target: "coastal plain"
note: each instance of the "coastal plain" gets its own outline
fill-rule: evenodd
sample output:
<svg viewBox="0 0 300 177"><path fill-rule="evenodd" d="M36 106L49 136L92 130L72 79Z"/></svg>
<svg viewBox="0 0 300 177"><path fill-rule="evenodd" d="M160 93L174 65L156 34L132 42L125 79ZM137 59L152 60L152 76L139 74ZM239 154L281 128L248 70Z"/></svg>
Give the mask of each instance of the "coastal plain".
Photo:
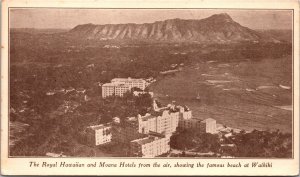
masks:
<svg viewBox="0 0 300 177"><path fill-rule="evenodd" d="M173 101L189 106L193 111L193 117L201 119L211 117L226 126L248 130L278 130L291 133L292 129L292 57L288 56L276 59L263 59L259 61L254 61L246 60L238 62L229 62L203 61L183 68L182 71L166 76L160 77L157 82L152 84L150 89L155 92L158 99L166 103Z"/></svg>

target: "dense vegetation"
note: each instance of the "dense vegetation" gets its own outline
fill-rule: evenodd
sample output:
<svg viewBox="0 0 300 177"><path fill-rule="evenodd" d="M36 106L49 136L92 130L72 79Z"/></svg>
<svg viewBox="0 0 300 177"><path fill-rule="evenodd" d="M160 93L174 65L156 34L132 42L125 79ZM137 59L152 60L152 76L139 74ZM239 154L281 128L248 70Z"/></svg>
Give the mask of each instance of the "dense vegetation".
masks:
<svg viewBox="0 0 300 177"><path fill-rule="evenodd" d="M172 148L181 150L186 151L198 152L200 153L213 152L222 156L245 157L269 157L288 158L292 157L292 135L288 133L282 133L278 131L271 132L269 131L262 131L254 130L248 134L244 131L235 134L231 137L226 138L225 136L215 135L202 133L198 133L194 131L184 131L180 133L176 134L172 136L170 144ZM229 144L231 146L226 146Z"/></svg>
<svg viewBox="0 0 300 177"><path fill-rule="evenodd" d="M248 59L257 60L264 58L278 58L292 53L291 43L253 43L249 42L234 44L213 44L209 45L203 44L189 44L185 43L177 44L146 44L142 43L134 44L127 44L117 43L113 41L104 43L103 41L83 40L76 39L69 37L63 33L53 34L32 34L28 33L12 32L11 37L10 54L12 66L21 66L14 70L19 70L25 67L35 70L34 66L38 66L46 73L54 78L59 80L55 83L49 81L49 85L53 85L58 86L62 84L76 85L74 78L78 78L78 85L87 86L91 83L80 83L88 77L88 81L100 81L104 82L109 80L114 77L134 77L138 78L153 77L157 76L159 72L170 69L170 65L183 63L188 64L198 61L209 60L218 60L227 61ZM104 48L107 43L111 46L116 46L120 48ZM89 64L94 64L93 67L87 68Z"/></svg>
<svg viewBox="0 0 300 177"><path fill-rule="evenodd" d="M186 130L184 131L179 133L172 136L170 142L170 144L171 148L183 150L188 150L193 149L193 151L202 152L218 152L220 145L218 136L208 133L200 133L196 131L190 131Z"/></svg>
<svg viewBox="0 0 300 177"><path fill-rule="evenodd" d="M130 116L135 116L138 114L145 114L151 107L152 103L152 99L149 94L145 94L135 97L129 93L123 98L115 97L111 97L104 100L99 97L94 98L88 101L83 101L80 95L75 100L74 98L72 104L79 103L81 104L73 111L64 112L65 108L61 112L57 111L48 112L48 110L40 116L36 115L26 116L18 114L12 114L15 120L27 122L31 125L26 133L27 137L18 142L10 151L10 155L15 156L38 156L36 155L44 156L46 152L53 152L60 153L62 152L67 155L75 155L77 150L76 149L78 143L85 144L87 139L84 135L85 128L88 126L93 125L110 122L114 116L120 117L121 119ZM54 98L51 104L54 104L55 100ZM67 96L63 97L66 99Z"/></svg>
<svg viewBox="0 0 300 177"><path fill-rule="evenodd" d="M245 133L241 132L241 133L236 135L234 140L231 137L231 141L235 144L236 144L236 150L230 153L230 155L238 157L268 157L287 158L291 158L292 156L292 135L288 133L282 133L278 131L273 132L253 130L251 133Z"/></svg>

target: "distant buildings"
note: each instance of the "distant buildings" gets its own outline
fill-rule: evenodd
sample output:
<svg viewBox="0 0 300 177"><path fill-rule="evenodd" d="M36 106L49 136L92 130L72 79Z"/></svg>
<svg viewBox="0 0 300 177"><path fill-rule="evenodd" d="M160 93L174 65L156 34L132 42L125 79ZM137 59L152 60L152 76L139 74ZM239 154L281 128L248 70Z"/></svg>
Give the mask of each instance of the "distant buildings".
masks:
<svg viewBox="0 0 300 177"><path fill-rule="evenodd" d="M134 96L138 96L143 94L147 94L145 93L149 94L152 98L154 95L154 93L153 92L139 91L134 91L133 94Z"/></svg>
<svg viewBox="0 0 300 177"><path fill-rule="evenodd" d="M65 89L63 88L56 88L47 92L46 91L46 95L50 96L51 95L60 94L64 94L73 93L73 91L76 93L85 94L86 90L87 89L82 88L78 88L76 89L72 87L69 87Z"/></svg>
<svg viewBox="0 0 300 177"><path fill-rule="evenodd" d="M106 45L102 48L121 48L119 46L113 45ZM99 40L108 40L106 38L102 38Z"/></svg>
<svg viewBox="0 0 300 177"><path fill-rule="evenodd" d="M54 95L56 93L52 91L50 91L45 94L49 96L51 95Z"/></svg>
<svg viewBox="0 0 300 177"><path fill-rule="evenodd" d="M71 92L75 90L73 87L69 87L65 90L67 94L68 93Z"/></svg>
<svg viewBox="0 0 300 177"><path fill-rule="evenodd" d="M82 93L83 95L86 91L87 90L83 88L80 88L76 89L77 94L78 93Z"/></svg>
<svg viewBox="0 0 300 177"><path fill-rule="evenodd" d="M107 83L102 85L102 97L105 98L109 96L117 96L122 97L124 94L125 93L129 91L133 88L138 88L142 90L143 91L146 87L146 81L142 79L124 78L115 78L111 80L111 83Z"/></svg>
<svg viewBox="0 0 300 177"><path fill-rule="evenodd" d="M56 93L65 93L65 89L63 88L55 88L54 91Z"/></svg>

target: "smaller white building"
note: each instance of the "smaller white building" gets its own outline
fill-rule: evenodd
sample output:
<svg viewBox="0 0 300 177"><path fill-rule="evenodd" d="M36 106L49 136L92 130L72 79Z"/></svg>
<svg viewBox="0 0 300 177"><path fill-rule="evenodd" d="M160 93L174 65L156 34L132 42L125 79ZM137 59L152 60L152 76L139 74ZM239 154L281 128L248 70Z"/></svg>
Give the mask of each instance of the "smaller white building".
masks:
<svg viewBox="0 0 300 177"><path fill-rule="evenodd" d="M202 121L201 120L201 125L200 129L202 132L214 134L217 133L216 126L216 120L211 118L207 118L209 119L206 119Z"/></svg>

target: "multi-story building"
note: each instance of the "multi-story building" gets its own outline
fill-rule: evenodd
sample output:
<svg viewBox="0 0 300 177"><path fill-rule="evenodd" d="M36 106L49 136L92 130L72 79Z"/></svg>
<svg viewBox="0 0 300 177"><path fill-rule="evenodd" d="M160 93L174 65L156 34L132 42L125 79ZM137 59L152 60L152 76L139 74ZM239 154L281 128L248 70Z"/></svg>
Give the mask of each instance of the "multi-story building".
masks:
<svg viewBox="0 0 300 177"><path fill-rule="evenodd" d="M157 113L159 114L153 115L147 114L144 116L142 116L138 115L138 118L139 132L144 133L149 133L150 131L160 133L167 135L171 135L172 133L176 131L176 127L178 126L179 116L179 114L177 113L170 113L169 110L165 110L163 111Z"/></svg>
<svg viewBox="0 0 300 177"><path fill-rule="evenodd" d="M139 132L138 127L138 125L135 117L130 117L123 121L122 124L117 121L113 124L112 135L112 141L126 144L135 139L137 139L147 136L144 134Z"/></svg>
<svg viewBox="0 0 300 177"><path fill-rule="evenodd" d="M151 114L148 113L144 116L139 115L136 117L129 117L125 119L121 119L117 117L114 117L112 123L105 125L90 126L87 131L90 135L88 139L92 144L97 145L104 144L108 142L114 142L121 143L129 145L130 149L129 153L131 156L154 157L166 153L170 150L170 137L176 130L179 124L185 121L191 121L191 111L186 107L177 106L173 105L163 108L155 108ZM207 127L211 129L210 121L207 121Z"/></svg>
<svg viewBox="0 0 300 177"><path fill-rule="evenodd" d="M146 81L142 79L124 78L116 78L111 80L111 83L107 83L102 85L102 97L105 98L109 96L117 96L122 97L124 94L125 93L129 91L133 88L138 88L142 90L144 90L146 87Z"/></svg>
<svg viewBox="0 0 300 177"><path fill-rule="evenodd" d="M200 126L201 124L200 130L205 133L209 133L213 134L217 133L216 128L216 120L212 119L213 118L209 118L204 120L202 120Z"/></svg>
<svg viewBox="0 0 300 177"><path fill-rule="evenodd" d="M87 140L90 145L98 145L105 144L111 142L112 139L111 124L99 124L101 125L89 126L86 130L87 136Z"/></svg>
<svg viewBox="0 0 300 177"><path fill-rule="evenodd" d="M107 83L102 85L102 97L105 98L109 96L117 96L122 97L126 92L130 91L130 89L127 85L123 84L111 83Z"/></svg>
<svg viewBox="0 0 300 177"><path fill-rule="evenodd" d="M183 130L186 129L192 129L198 131L200 131L201 125L200 125L202 120L193 118L189 119L183 119L179 121L179 129Z"/></svg>
<svg viewBox="0 0 300 177"><path fill-rule="evenodd" d="M186 129L200 132L204 133L208 133L215 134L217 132L216 129L216 120L210 118L203 120L193 118L191 119L183 119L179 121L179 129L183 130Z"/></svg>
<svg viewBox="0 0 300 177"><path fill-rule="evenodd" d="M184 117L188 118L188 115L192 115L190 110L179 109L178 106L176 109L168 108L163 109L158 111L152 112L152 114L147 113L145 116L138 115L137 117L131 117L124 119L121 124L119 118L114 118L113 128L112 133L113 141L124 143L128 143L133 140L145 137L150 132L154 132L163 134L169 136L174 132L175 132L178 126L180 117Z"/></svg>
<svg viewBox="0 0 300 177"><path fill-rule="evenodd" d="M170 151L170 147L169 142L170 142L170 138L160 134L156 133L150 133L149 136L139 139L134 140L130 142L130 156L141 157L153 157L161 155Z"/></svg>
<svg viewBox="0 0 300 177"><path fill-rule="evenodd" d="M147 133L151 131L154 132L161 133L166 135L170 135L175 132L178 126L179 122L179 120L184 119L190 119L192 114L191 115L191 111L187 108L184 108L180 106L176 107L172 105L169 107L167 107L154 112L151 114L147 114L144 116L137 115L139 116L137 116L139 128L139 132L142 133Z"/></svg>
<svg viewBox="0 0 300 177"><path fill-rule="evenodd" d="M193 118L192 117L192 112L189 108L185 106L186 107L179 106L180 121L181 120L185 120Z"/></svg>
<svg viewBox="0 0 300 177"><path fill-rule="evenodd" d="M111 80L111 83L121 84L125 84L125 85L129 86L130 89L136 87L136 88L140 88L141 90L145 90L146 86L146 81L142 79L136 79L128 77L129 78L115 78Z"/></svg>
<svg viewBox="0 0 300 177"><path fill-rule="evenodd" d="M124 84L117 84L115 87L115 94L114 92L115 96L122 97L123 97L124 93L128 92L129 90L130 92L130 87L128 85Z"/></svg>
<svg viewBox="0 0 300 177"><path fill-rule="evenodd" d="M103 84L102 87L102 97L105 98L109 96L113 96L115 92L115 85L117 84L107 83L105 84Z"/></svg>

